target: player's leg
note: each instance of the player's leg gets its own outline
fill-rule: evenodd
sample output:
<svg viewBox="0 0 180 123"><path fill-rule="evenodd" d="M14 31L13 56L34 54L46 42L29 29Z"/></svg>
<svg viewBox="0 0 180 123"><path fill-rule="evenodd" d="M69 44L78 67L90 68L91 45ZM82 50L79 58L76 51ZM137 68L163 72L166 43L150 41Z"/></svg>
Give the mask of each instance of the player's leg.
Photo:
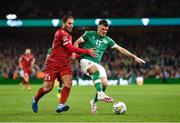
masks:
<svg viewBox="0 0 180 123"><path fill-rule="evenodd" d="M100 73L98 67L96 65L92 65L91 67L87 69L87 70L91 76L94 82L97 92L98 96L97 99L101 101L107 102L111 102L114 100L112 98L106 95L103 91L102 83L100 77Z"/></svg>
<svg viewBox="0 0 180 123"><path fill-rule="evenodd" d="M100 78L102 83L102 89L104 93L107 87L108 83L107 77L102 77ZM96 102L98 101L97 96L98 96L96 92L94 99L95 103Z"/></svg>
<svg viewBox="0 0 180 123"><path fill-rule="evenodd" d="M24 77L24 72L22 68L19 72L19 75L22 80L21 79L20 87L21 85L23 90L25 86Z"/></svg>
<svg viewBox="0 0 180 123"><path fill-rule="evenodd" d="M42 87L38 89L37 93L36 94L32 99L32 108L35 113L39 112L38 111L38 103L39 99L43 98L42 97L53 89L54 81L56 77L56 74L47 74L46 72L44 80L46 81L44 82Z"/></svg>
<svg viewBox="0 0 180 123"><path fill-rule="evenodd" d="M98 67L98 64L95 63L89 60L85 59L81 59L80 62L81 69L83 73L84 73L92 78L96 89L98 93L98 100L99 100L107 102L112 102L113 100L113 99L109 97L105 94L104 93L102 87L102 85L100 77L100 71Z"/></svg>
<svg viewBox="0 0 180 123"><path fill-rule="evenodd" d="M93 65L87 69L87 71L90 75L95 85L95 87L97 91L98 92L102 92L102 84L100 78L100 73L96 65Z"/></svg>
<svg viewBox="0 0 180 123"><path fill-rule="evenodd" d="M98 108L97 105L98 97L98 93L96 92L95 96L90 102L91 108L91 112L92 114L96 114ZM101 77L102 87L103 92L105 92L107 85L107 77Z"/></svg>
<svg viewBox="0 0 180 123"><path fill-rule="evenodd" d="M62 89L63 83L61 80L59 82L58 93L60 93Z"/></svg>
<svg viewBox="0 0 180 123"><path fill-rule="evenodd" d="M62 87L63 82L62 82L61 78L58 77L57 80L59 83L58 87L57 88L57 96L60 100L61 97L61 93Z"/></svg>
<svg viewBox="0 0 180 123"><path fill-rule="evenodd" d="M72 84L72 73L71 66L69 65L67 66L63 68L62 68L60 73L61 79L64 85L61 91L61 97L59 101L59 104L57 108L56 112L60 113L61 112L69 110L69 106L65 104L69 96Z"/></svg>
<svg viewBox="0 0 180 123"><path fill-rule="evenodd" d="M25 73L24 79L25 85L26 85L28 90L31 90L31 88L29 80L29 74L27 73Z"/></svg>
<svg viewBox="0 0 180 123"><path fill-rule="evenodd" d="M106 73L104 69L100 69L99 66L97 66L100 73L100 78L102 85L102 91L104 92L106 88L107 84L107 77ZM94 98L94 100L93 98L90 102L91 106L91 112L92 114L96 114L97 110L97 101L99 100L98 97L98 92L96 92L96 94ZM112 100L113 102L113 99Z"/></svg>
<svg viewBox="0 0 180 123"><path fill-rule="evenodd" d="M30 68L24 68L23 72L24 70L24 75L23 76L24 82L28 90L31 90L31 88L29 80L30 72Z"/></svg>
<svg viewBox="0 0 180 123"><path fill-rule="evenodd" d="M95 65L97 66L100 73L100 77L102 84L102 89L104 93L108 84L108 81L106 72L103 66L102 66L98 64ZM95 103L96 102L98 101L97 96L97 92L96 95L94 99Z"/></svg>
<svg viewBox="0 0 180 123"><path fill-rule="evenodd" d="M23 77L22 78L20 85L24 91L25 87L26 89L26 84Z"/></svg>

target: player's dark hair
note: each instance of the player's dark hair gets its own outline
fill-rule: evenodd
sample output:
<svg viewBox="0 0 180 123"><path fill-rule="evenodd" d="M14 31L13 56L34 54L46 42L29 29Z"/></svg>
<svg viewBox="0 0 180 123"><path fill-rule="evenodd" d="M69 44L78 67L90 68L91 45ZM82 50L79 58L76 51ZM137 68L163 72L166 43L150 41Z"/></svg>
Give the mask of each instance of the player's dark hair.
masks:
<svg viewBox="0 0 180 123"><path fill-rule="evenodd" d="M104 25L106 27L110 26L109 25L107 21L108 20L103 20L105 19L101 20L100 19L99 25Z"/></svg>
<svg viewBox="0 0 180 123"><path fill-rule="evenodd" d="M73 19L75 18L71 15L64 15L62 18L62 22L65 23L66 23L69 18Z"/></svg>

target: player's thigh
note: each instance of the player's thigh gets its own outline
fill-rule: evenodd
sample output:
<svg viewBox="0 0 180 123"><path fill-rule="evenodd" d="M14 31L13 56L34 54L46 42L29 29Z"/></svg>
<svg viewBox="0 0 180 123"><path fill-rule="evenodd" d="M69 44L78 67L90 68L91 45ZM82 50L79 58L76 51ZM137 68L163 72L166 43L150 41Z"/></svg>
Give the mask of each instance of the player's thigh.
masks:
<svg viewBox="0 0 180 123"><path fill-rule="evenodd" d="M80 65L82 72L89 76L93 73L98 70L98 69L94 62L91 61L86 59L81 59L80 61Z"/></svg>
<svg viewBox="0 0 180 123"><path fill-rule="evenodd" d="M63 82L65 87L71 88L72 84L72 75L71 74L67 74L62 76L61 75L61 79Z"/></svg>
<svg viewBox="0 0 180 123"><path fill-rule="evenodd" d="M99 71L98 67L96 66L98 65L93 64L92 66L87 69L87 71L89 74L90 75L91 75L97 71Z"/></svg>
<svg viewBox="0 0 180 123"><path fill-rule="evenodd" d="M57 77L57 73L56 73L52 71L45 71L44 82L43 86L44 90L44 91L48 91L52 90L54 83L54 82Z"/></svg>
<svg viewBox="0 0 180 123"><path fill-rule="evenodd" d="M61 79L64 84L64 86L69 87L69 89L72 85L72 72L71 65L67 65L67 66L62 67L60 70L59 76L57 77L61 77Z"/></svg>

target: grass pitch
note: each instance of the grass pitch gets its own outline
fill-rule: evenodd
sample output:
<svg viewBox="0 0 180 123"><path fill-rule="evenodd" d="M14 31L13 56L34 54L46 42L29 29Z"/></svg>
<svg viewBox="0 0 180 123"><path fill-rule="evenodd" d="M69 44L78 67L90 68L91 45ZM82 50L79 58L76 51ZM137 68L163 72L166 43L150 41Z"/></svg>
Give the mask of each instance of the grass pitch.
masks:
<svg viewBox="0 0 180 123"><path fill-rule="evenodd" d="M56 95L57 90L56 88L51 92L42 98L39 103L39 113L33 113L31 107L31 98L37 90L41 85L32 85L32 91L22 90L19 85L0 85L0 122L130 122L134 121L137 122L167 122L180 121L180 85L147 85L139 86L135 85L123 86L108 86L106 93L117 101L122 101L126 103L127 107L127 112L123 115L115 115L112 110L113 103L98 102L98 113L95 115L91 115L90 110L90 106L89 102L93 97L96 89L92 86L73 86L67 103L70 105L70 110L66 112L60 113L55 112L58 102Z"/></svg>

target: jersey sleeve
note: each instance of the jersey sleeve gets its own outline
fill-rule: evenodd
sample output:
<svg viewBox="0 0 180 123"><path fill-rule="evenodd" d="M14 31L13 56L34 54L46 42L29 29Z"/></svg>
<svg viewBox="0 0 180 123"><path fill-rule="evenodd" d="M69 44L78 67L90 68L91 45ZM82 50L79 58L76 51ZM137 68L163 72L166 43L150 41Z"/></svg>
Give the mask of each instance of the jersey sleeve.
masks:
<svg viewBox="0 0 180 123"><path fill-rule="evenodd" d="M85 31L85 32L82 36L83 42L88 40L88 39L90 36L90 32L89 31Z"/></svg>
<svg viewBox="0 0 180 123"><path fill-rule="evenodd" d="M110 48L114 48L114 47L116 44L114 40L109 37L108 36L109 46Z"/></svg>

